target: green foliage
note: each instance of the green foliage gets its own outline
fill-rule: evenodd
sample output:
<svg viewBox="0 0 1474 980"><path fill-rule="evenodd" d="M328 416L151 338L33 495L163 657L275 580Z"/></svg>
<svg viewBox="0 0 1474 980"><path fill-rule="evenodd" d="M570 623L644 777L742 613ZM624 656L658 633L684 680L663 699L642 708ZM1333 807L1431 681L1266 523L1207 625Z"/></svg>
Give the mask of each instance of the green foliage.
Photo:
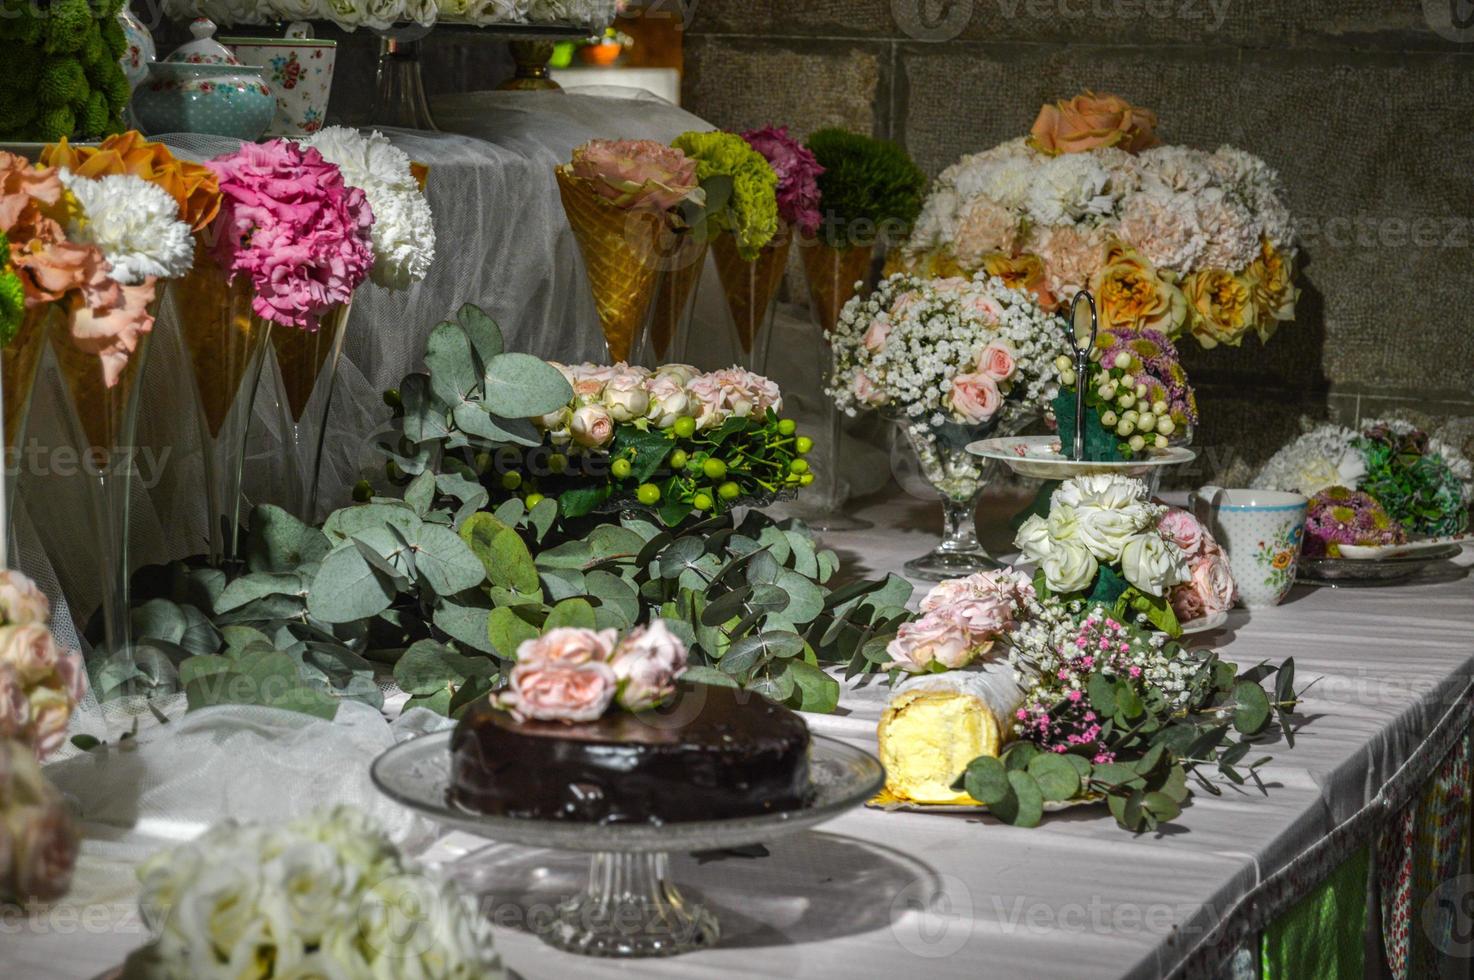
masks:
<svg viewBox="0 0 1474 980"><path fill-rule="evenodd" d="M1257 771L1271 759L1264 755L1244 764L1252 750L1275 735L1271 722L1278 721L1278 732L1293 747L1293 716L1299 697L1294 690L1294 660L1275 667L1262 663L1242 673L1212 652L1178 652L1196 662L1184 701L1176 703L1142 681L1100 672L1091 675L1085 689L1090 705L1102 722L1100 741L1063 753L1048 752L1029 740L1011 742L999 757L983 756L972 761L956 784L1002 821L1020 826L1035 826L1041 821L1045 802L1103 798L1119 825L1134 832L1150 831L1176 818L1190 794L1189 775L1209 794L1222 794L1217 778L1241 786L1251 782L1266 793ZM1272 676L1275 680L1272 695L1262 685Z"/></svg>
<svg viewBox="0 0 1474 980"><path fill-rule="evenodd" d="M697 162L697 176L707 194L706 203L687 217L688 223L702 237L708 239L723 231L735 235L739 254L751 262L778 231L778 215L776 198L777 176L770 164L739 135L718 131L692 132L679 135L671 144Z"/></svg>
<svg viewBox="0 0 1474 980"><path fill-rule="evenodd" d="M1392 519L1400 524L1411 534L1446 535L1459 533L1469 526L1469 512L1463 501L1461 480L1440 454L1429 451L1426 436L1416 431L1402 437L1389 429L1380 432L1380 438L1362 436L1353 442L1366 461L1367 471L1358 488L1373 496Z"/></svg>
<svg viewBox="0 0 1474 980"><path fill-rule="evenodd" d="M113 0L94 4L86 0L52 0L48 5L21 0L0 0L0 39L7 51L7 69L0 81L0 139L11 141L52 141L65 137L76 139L98 138L122 130L121 116L131 93L118 59L127 44L116 18L121 5Z"/></svg>
<svg viewBox="0 0 1474 980"><path fill-rule="evenodd" d="M16 337L24 317L24 286L10 260L9 242L5 234L0 231L0 349L6 346Z"/></svg>
<svg viewBox="0 0 1474 980"><path fill-rule="evenodd" d="M826 171L817 177L824 219L820 234L826 243L838 249L853 244L867 244L878 232L900 238L909 232L921 209L926 178L900 144L830 127L813 133L806 144Z"/></svg>
<svg viewBox="0 0 1474 980"><path fill-rule="evenodd" d="M1115 618L1126 623L1136 623L1139 614L1154 629L1175 638L1181 635L1182 629L1170 602L1166 597L1149 595L1127 581L1114 566L1101 564L1095 578L1087 588L1071 593L1057 593L1050 589L1042 569L1036 570L1033 581L1036 592L1041 598L1053 596L1065 601L1079 600L1089 605L1101 605L1109 609Z"/></svg>

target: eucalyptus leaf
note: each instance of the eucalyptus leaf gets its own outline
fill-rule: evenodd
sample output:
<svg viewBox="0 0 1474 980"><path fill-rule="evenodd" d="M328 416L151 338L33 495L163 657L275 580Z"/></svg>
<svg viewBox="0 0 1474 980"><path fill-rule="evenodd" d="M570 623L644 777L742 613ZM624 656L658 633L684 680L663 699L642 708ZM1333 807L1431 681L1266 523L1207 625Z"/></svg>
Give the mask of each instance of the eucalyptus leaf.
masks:
<svg viewBox="0 0 1474 980"><path fill-rule="evenodd" d="M247 561L248 567L255 572L291 573L305 564L321 561L332 545L321 530L307 525L282 508L271 505L262 505L254 509L250 516Z"/></svg>
<svg viewBox="0 0 1474 980"><path fill-rule="evenodd" d="M501 353L486 363L483 384L486 407L494 414L509 419L524 419L548 414L568 404L573 398L572 389L562 373L542 359L523 353Z"/></svg>
<svg viewBox="0 0 1474 980"><path fill-rule="evenodd" d="M582 598L571 598L562 601L554 606L543 626L543 631L547 632L557 628L571 627L592 630L595 626L594 610L590 603Z"/></svg>
<svg viewBox="0 0 1474 980"><path fill-rule="evenodd" d="M518 646L525 641L537 638L540 633L539 628L520 616L515 607L502 606L491 610L488 616L488 638L496 654L504 660L514 660Z"/></svg>
<svg viewBox="0 0 1474 980"><path fill-rule="evenodd" d="M453 318L455 322L467 336L479 362L484 365L504 351L504 338L501 330L495 320L474 304L466 303L457 310Z"/></svg>
<svg viewBox="0 0 1474 980"><path fill-rule="evenodd" d="M472 345L467 333L456 323L444 322L433 328L427 342L425 362L430 371L431 390L448 405L454 407L467 400L480 381L472 355Z"/></svg>
<svg viewBox="0 0 1474 980"><path fill-rule="evenodd" d="M339 548L327 556L319 567L310 586L307 605L312 615L323 622L340 623L374 616L389 607L395 593L392 583L381 572L369 565L357 548L350 545Z"/></svg>
<svg viewBox="0 0 1474 980"><path fill-rule="evenodd" d="M454 531L440 525L427 523L422 525L413 541L417 567L422 580L440 596L450 595L480 585L487 576L484 563ZM536 573L528 554L523 573L530 572L532 582L536 582ZM502 532L510 535L522 544L514 531ZM519 586L529 580L523 579L512 584ZM524 544L520 552L527 554Z"/></svg>
<svg viewBox="0 0 1474 980"><path fill-rule="evenodd" d="M789 660L780 676L793 679L797 701L793 706L800 710L821 713L832 713L838 705L840 690L839 682L821 669L802 660Z"/></svg>

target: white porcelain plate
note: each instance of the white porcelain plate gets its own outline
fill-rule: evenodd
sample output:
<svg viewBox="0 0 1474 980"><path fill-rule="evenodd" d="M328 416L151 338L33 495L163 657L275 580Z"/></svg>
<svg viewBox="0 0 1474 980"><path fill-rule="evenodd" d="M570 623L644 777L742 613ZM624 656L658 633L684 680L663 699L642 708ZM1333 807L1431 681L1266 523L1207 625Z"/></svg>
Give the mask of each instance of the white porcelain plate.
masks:
<svg viewBox="0 0 1474 980"><path fill-rule="evenodd" d="M1118 473L1138 477L1153 469L1184 464L1196 458L1196 451L1187 447L1176 447L1150 452L1143 458L1127 461L1089 460L1071 460L1062 454L1058 435L1035 435L990 438L971 443L966 447L968 452L984 458L998 460L1020 475L1040 479L1063 479L1095 473Z"/></svg>
<svg viewBox="0 0 1474 980"><path fill-rule="evenodd" d="M1215 613L1180 624L1182 636L1191 635L1211 631L1219 628L1227 622L1228 614L1225 610Z"/></svg>

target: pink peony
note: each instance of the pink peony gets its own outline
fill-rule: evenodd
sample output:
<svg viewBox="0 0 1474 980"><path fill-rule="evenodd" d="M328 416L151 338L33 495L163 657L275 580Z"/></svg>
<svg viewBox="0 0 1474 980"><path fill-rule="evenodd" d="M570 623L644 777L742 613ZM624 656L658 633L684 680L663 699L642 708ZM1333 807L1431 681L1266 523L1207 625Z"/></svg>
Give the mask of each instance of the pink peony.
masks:
<svg viewBox="0 0 1474 980"><path fill-rule="evenodd" d="M614 432L614 423L608 411L600 405L586 405L577 409L573 414L570 426L574 441L583 446L590 448L600 448L606 445L612 440Z"/></svg>
<svg viewBox="0 0 1474 980"><path fill-rule="evenodd" d="M820 212L820 193L816 178L825 171L810 150L788 134L786 127L768 127L742 133L743 138L768 161L778 176L777 201L780 217L806 237L815 235L822 220Z"/></svg>
<svg viewBox="0 0 1474 980"><path fill-rule="evenodd" d="M19 625L48 622L50 617L50 606L46 597L31 579L15 570L0 570L0 620L8 624Z"/></svg>
<svg viewBox="0 0 1474 980"><path fill-rule="evenodd" d="M953 379L951 391L948 396L948 404L962 422L969 424L980 424L993 418L1001 408L1002 398L995 380L984 373L961 374Z"/></svg>
<svg viewBox="0 0 1474 980"><path fill-rule="evenodd" d="M978 358L977 371L1000 383L1010 381L1016 372L1015 350L1007 340L998 340L988 345Z"/></svg>
<svg viewBox="0 0 1474 980"><path fill-rule="evenodd" d="M971 661L977 652L973 637L949 617L933 612L904 624L886 648L891 661L884 665L885 669L898 668L915 674L927 671L935 664L947 669L958 669Z"/></svg>
<svg viewBox="0 0 1474 980"><path fill-rule="evenodd" d="M374 216L361 189L346 186L340 171L317 151L281 139L262 144L244 144L237 152L208 162L219 179L222 201L214 256L231 277L247 274L255 291L251 305L258 316L279 324L314 330L320 315L347 301L369 273L374 261L371 237Z"/></svg>
<svg viewBox="0 0 1474 980"><path fill-rule="evenodd" d="M619 705L629 711L640 711L653 707L674 693L676 678L686 669L687 651L681 640L669 631L662 620L656 619L649 626L633 629L614 651L611 664L620 685L617 697Z"/></svg>
<svg viewBox="0 0 1474 980"><path fill-rule="evenodd" d="M1173 543L1190 558L1199 554L1203 549L1205 539L1211 542L1211 538L1197 519L1188 511L1177 508L1170 508L1160 519L1158 527L1165 538Z"/></svg>
<svg viewBox="0 0 1474 980"><path fill-rule="evenodd" d="M631 210L667 211L688 199L697 199L702 195L698 185L696 162L677 149L651 140L615 140L595 139L574 150L570 170L573 175L588 182L599 195L618 207Z"/></svg>

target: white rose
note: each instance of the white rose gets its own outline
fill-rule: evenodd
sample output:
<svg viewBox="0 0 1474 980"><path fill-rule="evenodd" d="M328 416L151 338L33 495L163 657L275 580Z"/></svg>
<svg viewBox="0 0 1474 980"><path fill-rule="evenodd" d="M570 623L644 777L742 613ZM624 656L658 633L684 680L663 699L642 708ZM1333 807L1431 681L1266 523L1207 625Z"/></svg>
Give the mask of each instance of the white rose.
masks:
<svg viewBox="0 0 1474 980"><path fill-rule="evenodd" d="M1135 502L1145 500L1146 488L1142 481L1116 474L1094 474L1073 478L1064 482L1054 492L1052 501L1068 504L1078 508L1087 502L1103 507L1114 509L1124 508Z"/></svg>
<svg viewBox="0 0 1474 980"><path fill-rule="evenodd" d="M566 429L572 417L572 409L568 406L564 406L552 412L535 418L534 423L544 431L553 432Z"/></svg>
<svg viewBox="0 0 1474 980"><path fill-rule="evenodd" d="M258 867L246 865L237 852L233 858L210 862L201 867L198 876L178 894L164 924L164 932L182 941L189 947L204 947L233 952L259 925L258 901L261 885Z"/></svg>
<svg viewBox="0 0 1474 980"><path fill-rule="evenodd" d="M602 402L616 422L629 422L644 416L649 406L649 395L646 390L643 378L632 373L626 373L615 376L607 382L602 395Z"/></svg>
<svg viewBox="0 0 1474 980"><path fill-rule="evenodd" d="M386 29L403 18L405 6L405 0L366 0L362 5L364 9L363 18L363 24L373 29L381 30Z"/></svg>
<svg viewBox="0 0 1474 980"><path fill-rule="evenodd" d="M1049 552L1040 561L1039 566L1044 572L1047 585L1055 592L1066 593L1080 591L1090 586L1098 571L1098 563L1094 555L1086 548L1077 543L1056 541Z"/></svg>
<svg viewBox="0 0 1474 980"><path fill-rule="evenodd" d="M1078 508L1078 539L1098 560L1112 562L1118 558L1127 541L1150 526L1154 515L1142 504L1138 502L1126 508L1118 509L1104 508L1087 503Z"/></svg>
<svg viewBox="0 0 1474 980"><path fill-rule="evenodd" d="M272 921L274 935L294 935L308 945L317 945L336 919L344 915L343 898L356 888L357 868L340 865L336 851L326 843L304 842L290 846L262 867L266 885L262 901L264 914Z"/></svg>
<svg viewBox="0 0 1474 980"><path fill-rule="evenodd" d="M323 17L332 21L341 28L351 31L364 22L365 14L362 3L358 0L321 0L320 9Z"/></svg>
<svg viewBox="0 0 1474 980"><path fill-rule="evenodd" d="M1040 515L1036 514L1026 519L1019 527L1014 543L1025 559L1037 563L1052 549L1051 536L1047 520Z"/></svg>
<svg viewBox="0 0 1474 980"><path fill-rule="evenodd" d="M683 383L676 374L658 373L648 382L649 404L647 416L657 429L667 429L674 425L677 419L691 414L691 399Z"/></svg>
<svg viewBox="0 0 1474 980"><path fill-rule="evenodd" d="M1164 596L1170 587L1188 581L1190 577L1186 561L1181 549L1167 541L1156 532L1135 535L1126 541L1121 551L1121 567L1126 580L1144 593L1155 596Z"/></svg>

